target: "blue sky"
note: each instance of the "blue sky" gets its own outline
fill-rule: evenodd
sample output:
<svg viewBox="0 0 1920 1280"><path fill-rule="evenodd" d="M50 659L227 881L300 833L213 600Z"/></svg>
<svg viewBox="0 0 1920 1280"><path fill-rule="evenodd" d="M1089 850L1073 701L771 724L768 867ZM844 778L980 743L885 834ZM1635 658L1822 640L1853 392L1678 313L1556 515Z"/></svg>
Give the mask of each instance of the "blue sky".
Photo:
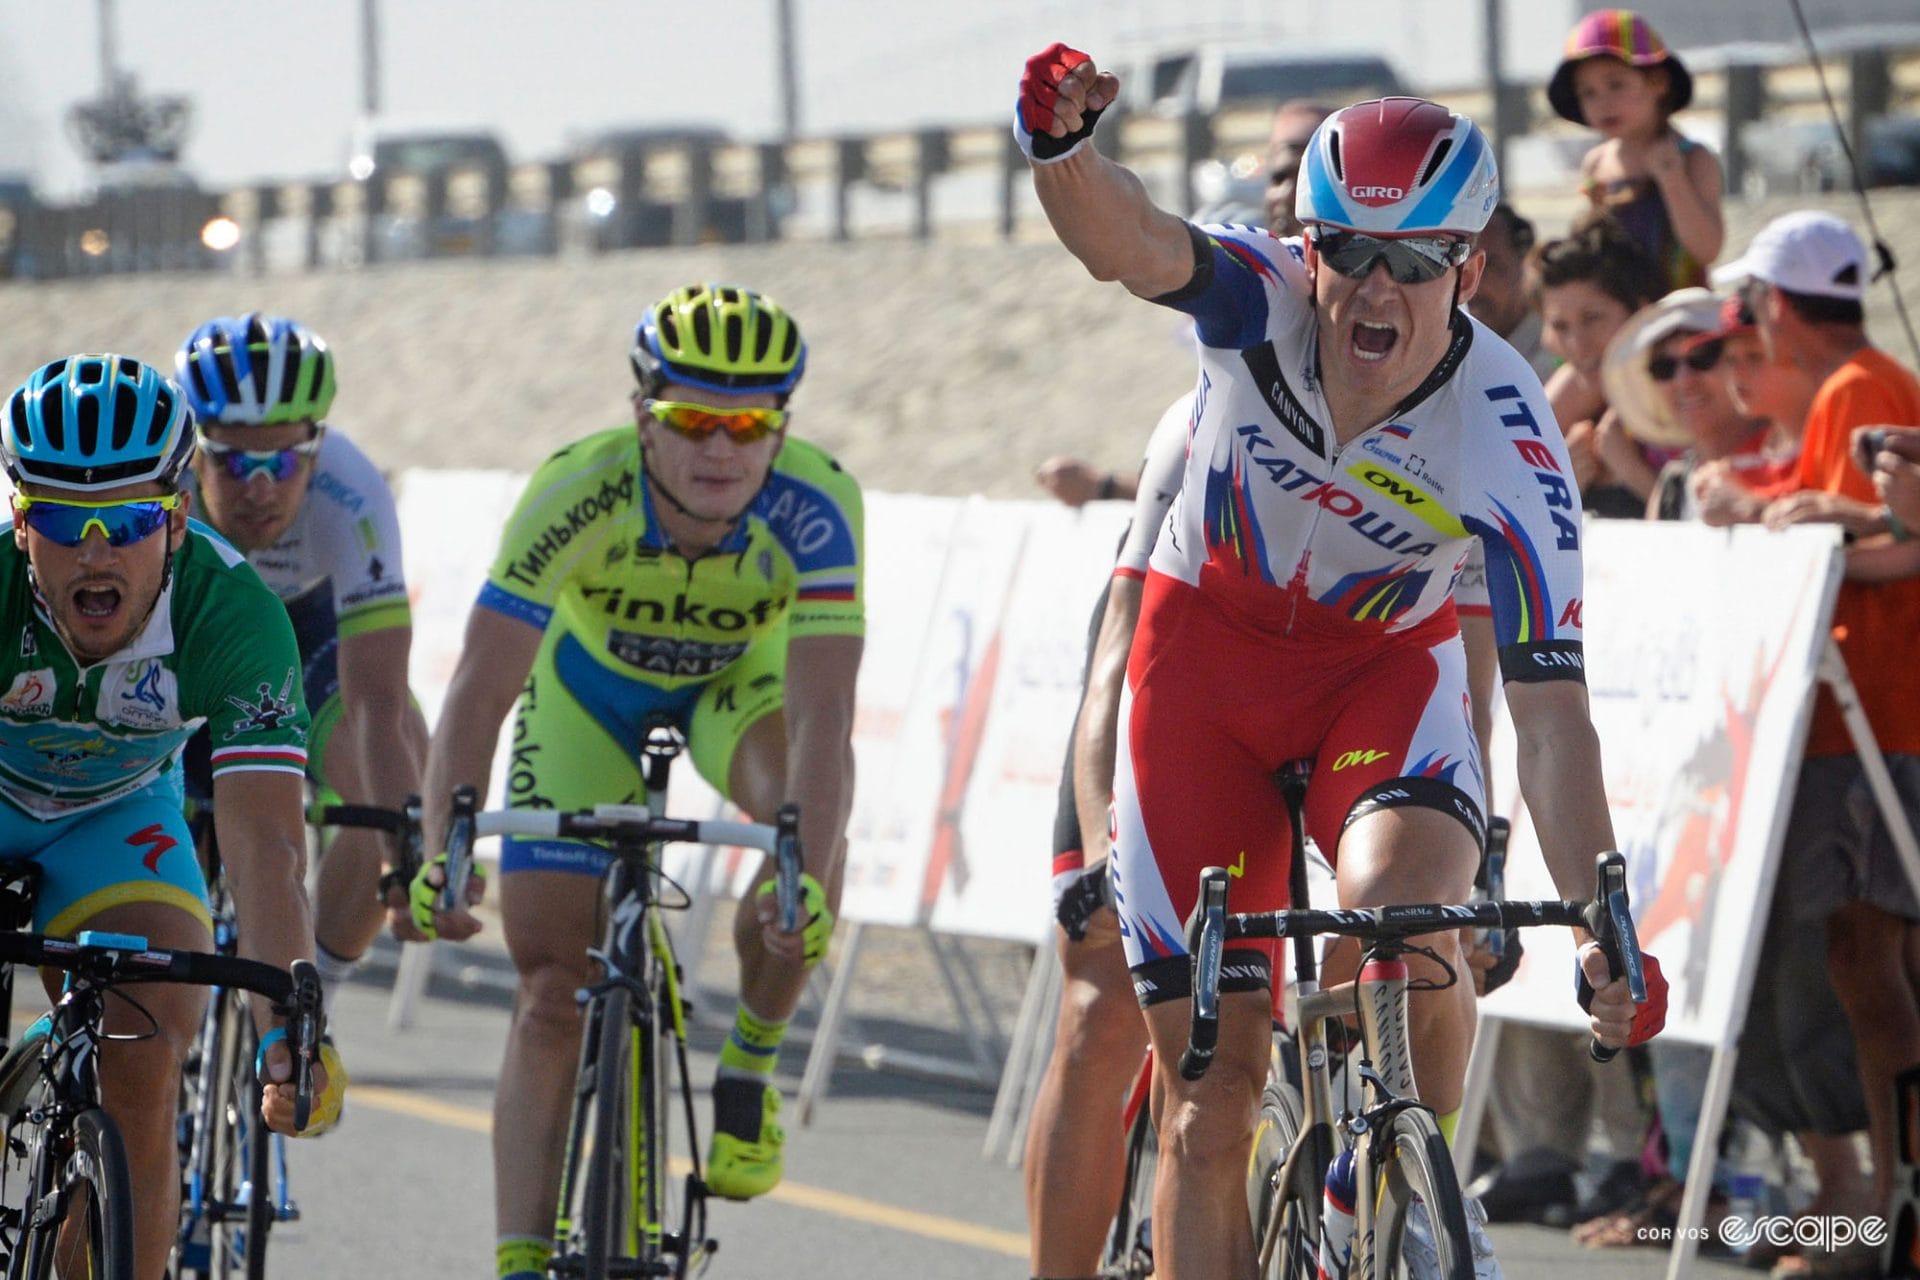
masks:
<svg viewBox="0 0 1920 1280"><path fill-rule="evenodd" d="M780 121L774 65L773 0L382 0L383 105L392 114L494 126L517 160L558 154L570 130L619 123L716 122L749 139L776 136ZM798 17L804 134L994 121L1007 109L1023 56L1059 37L1094 51L1202 33L1319 48L1374 48L1396 62L1414 85L1454 86L1479 79L1479 0L1011 0L793 0ZM359 108L359 0L195 0L117 0L120 60L146 90L191 95L198 121L185 159L209 183L337 173ZM84 174L61 124L70 104L98 91L94 0L0 5L0 167L32 170L49 191L71 190ZM1505 0L1514 36L1509 68L1545 70L1570 19L1573 0Z"/></svg>

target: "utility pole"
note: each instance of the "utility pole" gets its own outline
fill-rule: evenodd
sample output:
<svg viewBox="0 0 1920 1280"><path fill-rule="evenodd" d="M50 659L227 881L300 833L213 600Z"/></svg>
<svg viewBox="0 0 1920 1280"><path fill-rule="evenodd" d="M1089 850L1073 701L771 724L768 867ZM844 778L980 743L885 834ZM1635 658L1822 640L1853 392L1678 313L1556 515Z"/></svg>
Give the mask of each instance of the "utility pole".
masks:
<svg viewBox="0 0 1920 1280"><path fill-rule="evenodd" d="M100 72L100 91L103 98L111 96L114 92L117 75L116 27L115 0L98 0L97 9L99 23L98 40Z"/></svg>
<svg viewBox="0 0 1920 1280"><path fill-rule="evenodd" d="M780 95L782 140L790 142L798 137L800 123L798 93L797 49L794 32L794 0L775 0L776 12L777 77Z"/></svg>
<svg viewBox="0 0 1920 1280"><path fill-rule="evenodd" d="M378 0L362 0L362 48L361 52L362 74L362 115L370 119L378 115L380 104L379 36L378 27Z"/></svg>
<svg viewBox="0 0 1920 1280"><path fill-rule="evenodd" d="M1507 171L1506 164L1508 136L1516 122L1510 119L1509 96L1503 72L1504 23L1501 0L1483 0L1483 49L1486 83L1491 99L1491 107L1489 124L1496 165L1504 183Z"/></svg>

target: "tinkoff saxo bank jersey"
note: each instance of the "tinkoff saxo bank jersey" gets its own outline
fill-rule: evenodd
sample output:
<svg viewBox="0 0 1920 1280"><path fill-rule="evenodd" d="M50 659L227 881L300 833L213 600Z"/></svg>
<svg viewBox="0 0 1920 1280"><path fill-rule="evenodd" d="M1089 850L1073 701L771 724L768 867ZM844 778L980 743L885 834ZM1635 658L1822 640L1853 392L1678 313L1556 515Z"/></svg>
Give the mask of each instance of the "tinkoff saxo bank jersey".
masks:
<svg viewBox="0 0 1920 1280"><path fill-rule="evenodd" d="M550 457L533 476L506 529L479 603L499 612L575 637L609 671L669 688L708 681L727 669L755 639L783 626L788 636L863 634L862 504L858 485L825 451L789 436L766 484L732 534L711 552L691 562L672 549L661 535L642 476L638 431L629 423L588 437Z"/></svg>
<svg viewBox="0 0 1920 1280"><path fill-rule="evenodd" d="M175 559L172 582L142 631L122 652L82 670L54 630L29 581L27 558L10 536L0 540L0 795L36 818L58 818L106 804L150 782L171 764L183 743L204 723L211 729L213 775L246 768L304 773L308 719L301 695L295 642L284 607L235 549L195 521Z"/></svg>

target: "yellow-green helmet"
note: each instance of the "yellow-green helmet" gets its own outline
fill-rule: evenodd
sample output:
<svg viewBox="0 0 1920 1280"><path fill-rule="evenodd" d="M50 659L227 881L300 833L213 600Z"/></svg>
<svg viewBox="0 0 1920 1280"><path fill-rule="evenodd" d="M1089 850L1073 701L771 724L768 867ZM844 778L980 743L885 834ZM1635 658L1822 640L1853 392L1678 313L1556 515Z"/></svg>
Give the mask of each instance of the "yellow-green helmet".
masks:
<svg viewBox="0 0 1920 1280"><path fill-rule="evenodd" d="M642 389L650 393L667 381L723 392L770 391L790 395L805 369L806 347L794 318L773 299L746 288L725 284L703 283L681 287L650 307L637 327L629 360Z"/></svg>

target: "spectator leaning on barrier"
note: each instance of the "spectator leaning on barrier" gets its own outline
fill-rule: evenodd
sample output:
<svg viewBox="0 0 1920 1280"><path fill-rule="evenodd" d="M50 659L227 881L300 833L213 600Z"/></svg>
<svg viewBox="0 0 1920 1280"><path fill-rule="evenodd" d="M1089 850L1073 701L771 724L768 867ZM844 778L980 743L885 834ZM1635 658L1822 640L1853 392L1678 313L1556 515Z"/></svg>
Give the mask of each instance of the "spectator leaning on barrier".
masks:
<svg viewBox="0 0 1920 1280"><path fill-rule="evenodd" d="M1637 314L1613 337L1603 362L1602 377L1611 409L1625 429L1611 438L1628 446L1666 455L1645 514L1650 518L1680 518L1686 476L1697 462L1757 450L1764 435L1764 424L1739 412L1717 369L1724 346L1711 338L1720 321L1720 299L1704 288L1679 289Z"/></svg>
<svg viewBox="0 0 1920 1280"><path fill-rule="evenodd" d="M1738 296L1722 300L1722 327L1701 342L1719 341L1724 344L1719 368L1735 405L1745 414L1764 420L1767 425L1758 450L1699 463L1688 476L1686 508L1710 525L1737 523L1737 512L1744 503L1757 510L1765 501L1791 491L1795 487L1802 435L1819 379L1784 354L1769 351L1759 332L1751 307Z"/></svg>
<svg viewBox="0 0 1920 1280"><path fill-rule="evenodd" d="M1620 430L1606 421L1607 402L1600 372L1606 345L1633 314L1665 293L1655 267L1618 225L1607 219L1596 219L1564 238L1547 242L1535 251L1534 265L1546 347L1565 362L1544 385L1566 443L1586 512L1594 515L1640 518L1654 478L1654 468L1643 463L1638 494L1613 473L1601 448L1600 430Z"/></svg>
<svg viewBox="0 0 1920 1280"><path fill-rule="evenodd" d="M1276 109L1269 140L1264 208L1268 228L1276 236L1299 235L1301 226L1294 216L1296 178L1308 143L1315 129L1334 109L1326 104L1304 100L1289 100ZM1138 492L1135 480L1072 455L1058 455L1047 459L1036 468L1035 481L1064 504L1077 507L1091 500L1133 500Z"/></svg>
<svg viewBox="0 0 1920 1280"><path fill-rule="evenodd" d="M1892 518L1853 450L1854 430L1867 425L1920 425L1920 378L1869 343L1862 302L1870 271L1864 245L1846 222L1827 214L1797 211L1763 227L1740 259L1714 274L1720 283L1738 282L1770 352L1786 355L1821 381L1808 416L1794 492L1769 503L1760 515L1774 529L1805 523L1837 523L1851 536L1844 583L1834 612L1834 633L1907 817L1920 819L1920 667L1911 653L1920 625L1920 550L1899 517ZM1787 830L1778 896L1798 923L1827 922L1829 976L1855 1032L1871 1131L1875 1178L1869 1212L1887 1204L1895 1165L1895 1074L1920 1062L1920 909L1871 792L1858 752L1831 694L1822 687Z"/></svg>
<svg viewBox="0 0 1920 1280"><path fill-rule="evenodd" d="M1602 9L1586 15L1567 37L1563 58L1547 86L1548 100L1562 118L1597 129L1604 137L1582 158L1582 189L1595 213L1614 217L1657 266L1665 283L1661 291L1706 284L1706 268L1720 253L1726 236L1720 203L1724 177L1712 150L1684 136L1671 125L1671 116L1691 102L1692 76L1643 17L1624 9Z"/></svg>

